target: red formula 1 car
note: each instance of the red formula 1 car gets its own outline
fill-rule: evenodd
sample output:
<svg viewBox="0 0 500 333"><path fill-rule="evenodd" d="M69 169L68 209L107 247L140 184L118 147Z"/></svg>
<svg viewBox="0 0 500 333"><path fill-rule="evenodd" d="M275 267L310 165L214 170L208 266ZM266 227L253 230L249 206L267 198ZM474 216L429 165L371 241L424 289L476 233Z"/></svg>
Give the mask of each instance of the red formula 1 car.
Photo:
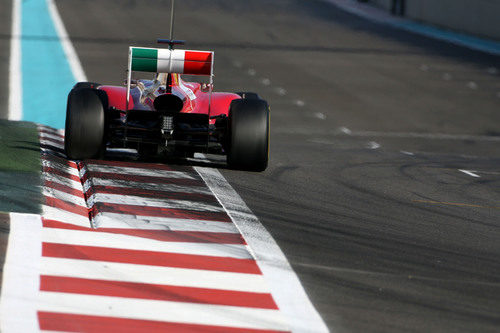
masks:
<svg viewBox="0 0 500 333"><path fill-rule="evenodd" d="M266 169L268 161L269 139L269 108L267 102L254 93L224 93L212 91L213 66L214 52L173 49L175 45L181 42L168 40L158 40L169 45L168 49L130 47L126 87L83 82L77 83L70 92L68 98L65 131L65 150L68 157L74 159L100 158L106 152L106 148L134 148L142 156L163 154L167 156L190 157L196 152L227 155L228 167L236 169L262 171ZM209 78L208 84L183 81L180 74L203 75ZM154 72L153 79L132 79L132 72Z"/></svg>

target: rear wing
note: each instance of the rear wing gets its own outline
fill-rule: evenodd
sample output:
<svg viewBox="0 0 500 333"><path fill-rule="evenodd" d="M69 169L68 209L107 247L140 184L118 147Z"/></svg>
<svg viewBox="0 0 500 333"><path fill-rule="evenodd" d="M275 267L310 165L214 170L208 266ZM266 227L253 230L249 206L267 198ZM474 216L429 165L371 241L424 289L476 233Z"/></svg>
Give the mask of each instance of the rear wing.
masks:
<svg viewBox="0 0 500 333"><path fill-rule="evenodd" d="M173 49L146 48L142 47L129 47L127 82L127 110L129 104L131 79L132 72L136 71L160 73L170 73L196 75L204 75L210 77L210 94L213 84L213 69L214 51L201 51Z"/></svg>

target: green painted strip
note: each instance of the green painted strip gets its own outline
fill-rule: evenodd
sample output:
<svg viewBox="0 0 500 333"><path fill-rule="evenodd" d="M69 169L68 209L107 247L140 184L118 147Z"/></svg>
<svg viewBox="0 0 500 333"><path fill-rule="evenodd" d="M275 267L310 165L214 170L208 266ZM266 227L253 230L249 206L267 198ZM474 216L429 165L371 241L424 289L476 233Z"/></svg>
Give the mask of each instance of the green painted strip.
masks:
<svg viewBox="0 0 500 333"><path fill-rule="evenodd" d="M142 58L155 59L155 61L158 57L158 50L156 49L135 48L132 48L132 57L135 58Z"/></svg>
<svg viewBox="0 0 500 333"><path fill-rule="evenodd" d="M33 213L40 213L41 209L42 196L41 191L41 169L40 150L37 127L32 123L0 120L0 211L10 212Z"/></svg>
<svg viewBox="0 0 500 333"><path fill-rule="evenodd" d="M158 54L158 49L132 48L132 70L134 71L157 72Z"/></svg>
<svg viewBox="0 0 500 333"><path fill-rule="evenodd" d="M132 57L132 66L131 70L134 71L155 72L157 72L157 60L144 58L136 58Z"/></svg>
<svg viewBox="0 0 500 333"><path fill-rule="evenodd" d="M35 124L27 122L15 122L4 120L0 120L0 171L36 172L40 172L41 168L39 143L38 136L38 132Z"/></svg>

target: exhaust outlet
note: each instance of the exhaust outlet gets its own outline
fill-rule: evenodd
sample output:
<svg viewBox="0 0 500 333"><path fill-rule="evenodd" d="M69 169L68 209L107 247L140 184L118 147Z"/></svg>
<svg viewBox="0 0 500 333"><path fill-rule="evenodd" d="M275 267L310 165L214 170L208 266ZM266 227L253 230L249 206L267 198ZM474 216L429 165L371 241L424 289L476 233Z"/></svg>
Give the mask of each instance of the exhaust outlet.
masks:
<svg viewBox="0 0 500 333"><path fill-rule="evenodd" d="M183 108L184 104L183 100L179 97L175 95L171 94L164 94L155 98L154 102L153 103L155 110L160 111L162 111L168 113L175 113L180 112Z"/></svg>

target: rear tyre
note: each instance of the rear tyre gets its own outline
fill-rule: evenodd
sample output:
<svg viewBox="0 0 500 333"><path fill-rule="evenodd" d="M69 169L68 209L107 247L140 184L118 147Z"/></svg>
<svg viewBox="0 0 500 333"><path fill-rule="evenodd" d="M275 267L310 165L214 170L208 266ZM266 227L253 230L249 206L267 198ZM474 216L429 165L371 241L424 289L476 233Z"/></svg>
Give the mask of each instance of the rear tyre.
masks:
<svg viewBox="0 0 500 333"><path fill-rule="evenodd" d="M105 107L102 100L105 96L105 93L94 89L86 88L72 89L68 97L65 131L65 151L67 156L72 159L78 159L99 158L105 149L104 143L105 121L105 114L104 116Z"/></svg>
<svg viewBox="0 0 500 333"><path fill-rule="evenodd" d="M227 161L230 168L235 169L254 171L264 171L268 165L269 142L269 108L267 102L261 99L238 99L231 102L229 117L229 129Z"/></svg>

